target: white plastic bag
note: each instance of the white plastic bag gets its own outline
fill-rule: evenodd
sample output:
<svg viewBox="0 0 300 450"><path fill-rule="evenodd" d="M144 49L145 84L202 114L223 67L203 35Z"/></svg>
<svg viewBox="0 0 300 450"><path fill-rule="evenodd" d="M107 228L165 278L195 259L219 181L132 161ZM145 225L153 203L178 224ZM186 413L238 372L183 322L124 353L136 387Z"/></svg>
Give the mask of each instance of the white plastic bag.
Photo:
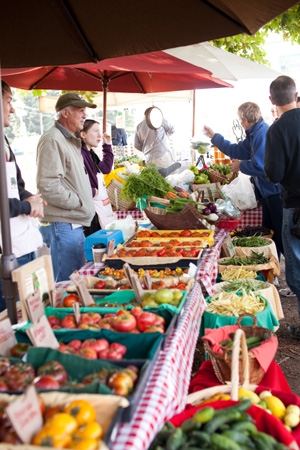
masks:
<svg viewBox="0 0 300 450"><path fill-rule="evenodd" d="M124 241L126 241L133 236L136 230L136 222L132 217L131 215L126 215L128 216L124 219L120 219L112 222L105 227L106 230L121 230L123 234Z"/></svg>
<svg viewBox="0 0 300 450"><path fill-rule="evenodd" d="M255 208L257 207L257 202L255 196L254 189L250 181L250 177L240 172L238 176L229 184L222 187L223 194L231 200L234 206L238 208L242 211Z"/></svg>

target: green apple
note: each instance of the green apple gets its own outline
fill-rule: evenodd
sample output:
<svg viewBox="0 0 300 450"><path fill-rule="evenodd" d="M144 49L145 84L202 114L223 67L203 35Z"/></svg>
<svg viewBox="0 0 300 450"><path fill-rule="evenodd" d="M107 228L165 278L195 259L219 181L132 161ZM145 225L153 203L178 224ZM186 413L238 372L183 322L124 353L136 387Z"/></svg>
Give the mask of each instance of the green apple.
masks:
<svg viewBox="0 0 300 450"><path fill-rule="evenodd" d="M160 288L162 289L158 289L155 294L155 301L160 304L167 303L172 303L173 301L173 293L170 289L166 288Z"/></svg>

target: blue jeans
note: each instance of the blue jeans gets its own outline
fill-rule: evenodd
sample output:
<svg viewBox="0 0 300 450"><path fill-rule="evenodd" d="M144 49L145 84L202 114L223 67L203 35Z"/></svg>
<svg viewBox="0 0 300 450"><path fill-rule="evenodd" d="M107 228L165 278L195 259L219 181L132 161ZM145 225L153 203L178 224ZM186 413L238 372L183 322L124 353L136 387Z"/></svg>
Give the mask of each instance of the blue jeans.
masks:
<svg viewBox="0 0 300 450"><path fill-rule="evenodd" d="M39 229L43 237L44 243L49 247L52 260L55 282L61 282L59 281L69 280L69 276L75 271L80 269L85 264L84 245L85 239L82 226L73 230L71 223L59 222L54 222L47 226L40 226Z"/></svg>
<svg viewBox="0 0 300 450"><path fill-rule="evenodd" d="M19 266L20 267L32 261L36 258L36 254L35 252L31 252L31 253L24 255L18 258L17 257L17 261ZM6 303L5 299L2 294L2 279L0 279L0 312L6 309ZM19 300L19 299L20 298L16 299Z"/></svg>
<svg viewBox="0 0 300 450"><path fill-rule="evenodd" d="M291 228L293 224L292 217L293 219L293 209L283 209L283 221L282 236L284 249L286 272L286 280L288 285L292 291L296 294L298 301L298 313L300 317L300 239L294 236L290 232Z"/></svg>
<svg viewBox="0 0 300 450"><path fill-rule="evenodd" d="M263 215L262 220L262 226L269 229L273 230L274 232L273 240L275 243L278 255L278 259L280 260L280 255L284 253L282 238L282 231L283 211L282 200L279 193L262 199L261 198Z"/></svg>

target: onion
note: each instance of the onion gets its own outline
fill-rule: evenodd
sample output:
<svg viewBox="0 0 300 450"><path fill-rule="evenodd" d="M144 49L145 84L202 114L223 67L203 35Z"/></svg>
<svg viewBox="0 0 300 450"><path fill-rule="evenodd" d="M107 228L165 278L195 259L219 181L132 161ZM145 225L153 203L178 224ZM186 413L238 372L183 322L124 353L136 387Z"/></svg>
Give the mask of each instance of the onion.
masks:
<svg viewBox="0 0 300 450"><path fill-rule="evenodd" d="M219 218L217 214L212 213L208 215L207 219L213 221L217 221Z"/></svg>
<svg viewBox="0 0 300 450"><path fill-rule="evenodd" d="M206 206L206 208L202 210L202 214L207 216L211 214L211 212L210 208L207 208Z"/></svg>

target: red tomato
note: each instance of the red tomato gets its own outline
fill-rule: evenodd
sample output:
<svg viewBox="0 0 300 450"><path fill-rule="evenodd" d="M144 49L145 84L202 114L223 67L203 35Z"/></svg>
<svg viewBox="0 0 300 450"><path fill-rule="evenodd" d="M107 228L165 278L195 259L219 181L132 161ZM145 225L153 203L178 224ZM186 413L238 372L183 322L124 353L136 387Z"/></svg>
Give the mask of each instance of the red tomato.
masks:
<svg viewBox="0 0 300 450"><path fill-rule="evenodd" d="M108 359L117 360L121 360L123 356L121 353L114 349L110 349L110 347L107 352L107 354L106 358Z"/></svg>
<svg viewBox="0 0 300 450"><path fill-rule="evenodd" d="M105 281L101 280L99 280L95 283L94 288L95 289L104 289L106 288L106 284Z"/></svg>
<svg viewBox="0 0 300 450"><path fill-rule="evenodd" d="M97 352L99 352L108 348L109 346L109 342L105 339L97 339L92 338L85 340L82 344L82 348L90 348L96 351Z"/></svg>
<svg viewBox="0 0 300 450"><path fill-rule="evenodd" d="M150 237L151 235L151 233L147 230L141 230L143 231L139 231L138 236L139 237Z"/></svg>
<svg viewBox="0 0 300 450"><path fill-rule="evenodd" d="M166 287L166 283L162 280L158 281L154 281L152 284L152 289L156 289L154 290L164 288Z"/></svg>
<svg viewBox="0 0 300 450"><path fill-rule="evenodd" d="M154 313L148 312L144 312L138 316L137 320L137 324L138 330L143 332L144 331L148 328L154 325L157 317Z"/></svg>
<svg viewBox="0 0 300 450"><path fill-rule="evenodd" d="M51 376L61 385L62 385L67 381L68 377L68 375L63 365L59 362L54 360L55 361L50 361L45 363L41 366L39 367L37 371L37 375L47 375Z"/></svg>
<svg viewBox="0 0 300 450"><path fill-rule="evenodd" d="M185 290L186 288L186 283L182 282L179 282L175 287L180 290Z"/></svg>
<svg viewBox="0 0 300 450"><path fill-rule="evenodd" d="M100 320L101 319L101 315L99 313L95 312L86 312L82 314L81 313L80 324L85 323L89 325L93 325L97 324Z"/></svg>
<svg viewBox="0 0 300 450"><path fill-rule="evenodd" d="M75 294L67 294L63 299L63 305L66 307L72 307L74 302L79 303L80 301L79 296Z"/></svg>
<svg viewBox="0 0 300 450"><path fill-rule="evenodd" d="M126 396L130 394L134 386L133 380L131 376L127 373L122 371L123 372L115 372L109 377L107 385L108 385L116 395L119 395Z"/></svg>
<svg viewBox="0 0 300 450"><path fill-rule="evenodd" d="M78 350L81 347L82 343L79 339L75 339L71 340L68 344L68 346L72 347L74 350Z"/></svg>
<svg viewBox="0 0 300 450"><path fill-rule="evenodd" d="M64 317L63 317L61 321L61 327L64 328L68 328L72 329L77 328L77 325L75 320L75 316L73 315L68 315Z"/></svg>
<svg viewBox="0 0 300 450"><path fill-rule="evenodd" d="M135 317L131 314L128 312L126 312L122 314L118 314L116 318L114 319L113 320L113 327L115 331L122 332L129 332L135 328L137 323L137 321Z"/></svg>
<svg viewBox="0 0 300 450"><path fill-rule="evenodd" d="M110 343L109 350L113 350L119 352L123 357L127 351L127 350L126 346L116 342Z"/></svg>
<svg viewBox="0 0 300 450"><path fill-rule="evenodd" d="M88 347L81 347L76 353L77 355L82 357L85 358L89 359L93 359L93 360L98 358L97 352L95 349Z"/></svg>
<svg viewBox="0 0 300 450"><path fill-rule="evenodd" d="M60 327L60 319L56 316L53 315L48 317L48 321L51 327L53 328L55 325L55 327L58 326Z"/></svg>
<svg viewBox="0 0 300 450"><path fill-rule="evenodd" d="M58 389L62 386L61 385L53 376L47 375L41 375L34 380L34 386L38 389L44 390L53 389L57 390Z"/></svg>
<svg viewBox="0 0 300 450"><path fill-rule="evenodd" d="M142 307L140 306L136 306L132 308L131 311L130 311L133 316L137 318L143 311Z"/></svg>
<svg viewBox="0 0 300 450"><path fill-rule="evenodd" d="M180 234L180 236L184 237L189 236L193 235L191 234L193 233L189 230L183 230Z"/></svg>
<svg viewBox="0 0 300 450"><path fill-rule="evenodd" d="M166 249L164 248L158 251L157 252L157 256L160 257L167 255L166 254Z"/></svg>

